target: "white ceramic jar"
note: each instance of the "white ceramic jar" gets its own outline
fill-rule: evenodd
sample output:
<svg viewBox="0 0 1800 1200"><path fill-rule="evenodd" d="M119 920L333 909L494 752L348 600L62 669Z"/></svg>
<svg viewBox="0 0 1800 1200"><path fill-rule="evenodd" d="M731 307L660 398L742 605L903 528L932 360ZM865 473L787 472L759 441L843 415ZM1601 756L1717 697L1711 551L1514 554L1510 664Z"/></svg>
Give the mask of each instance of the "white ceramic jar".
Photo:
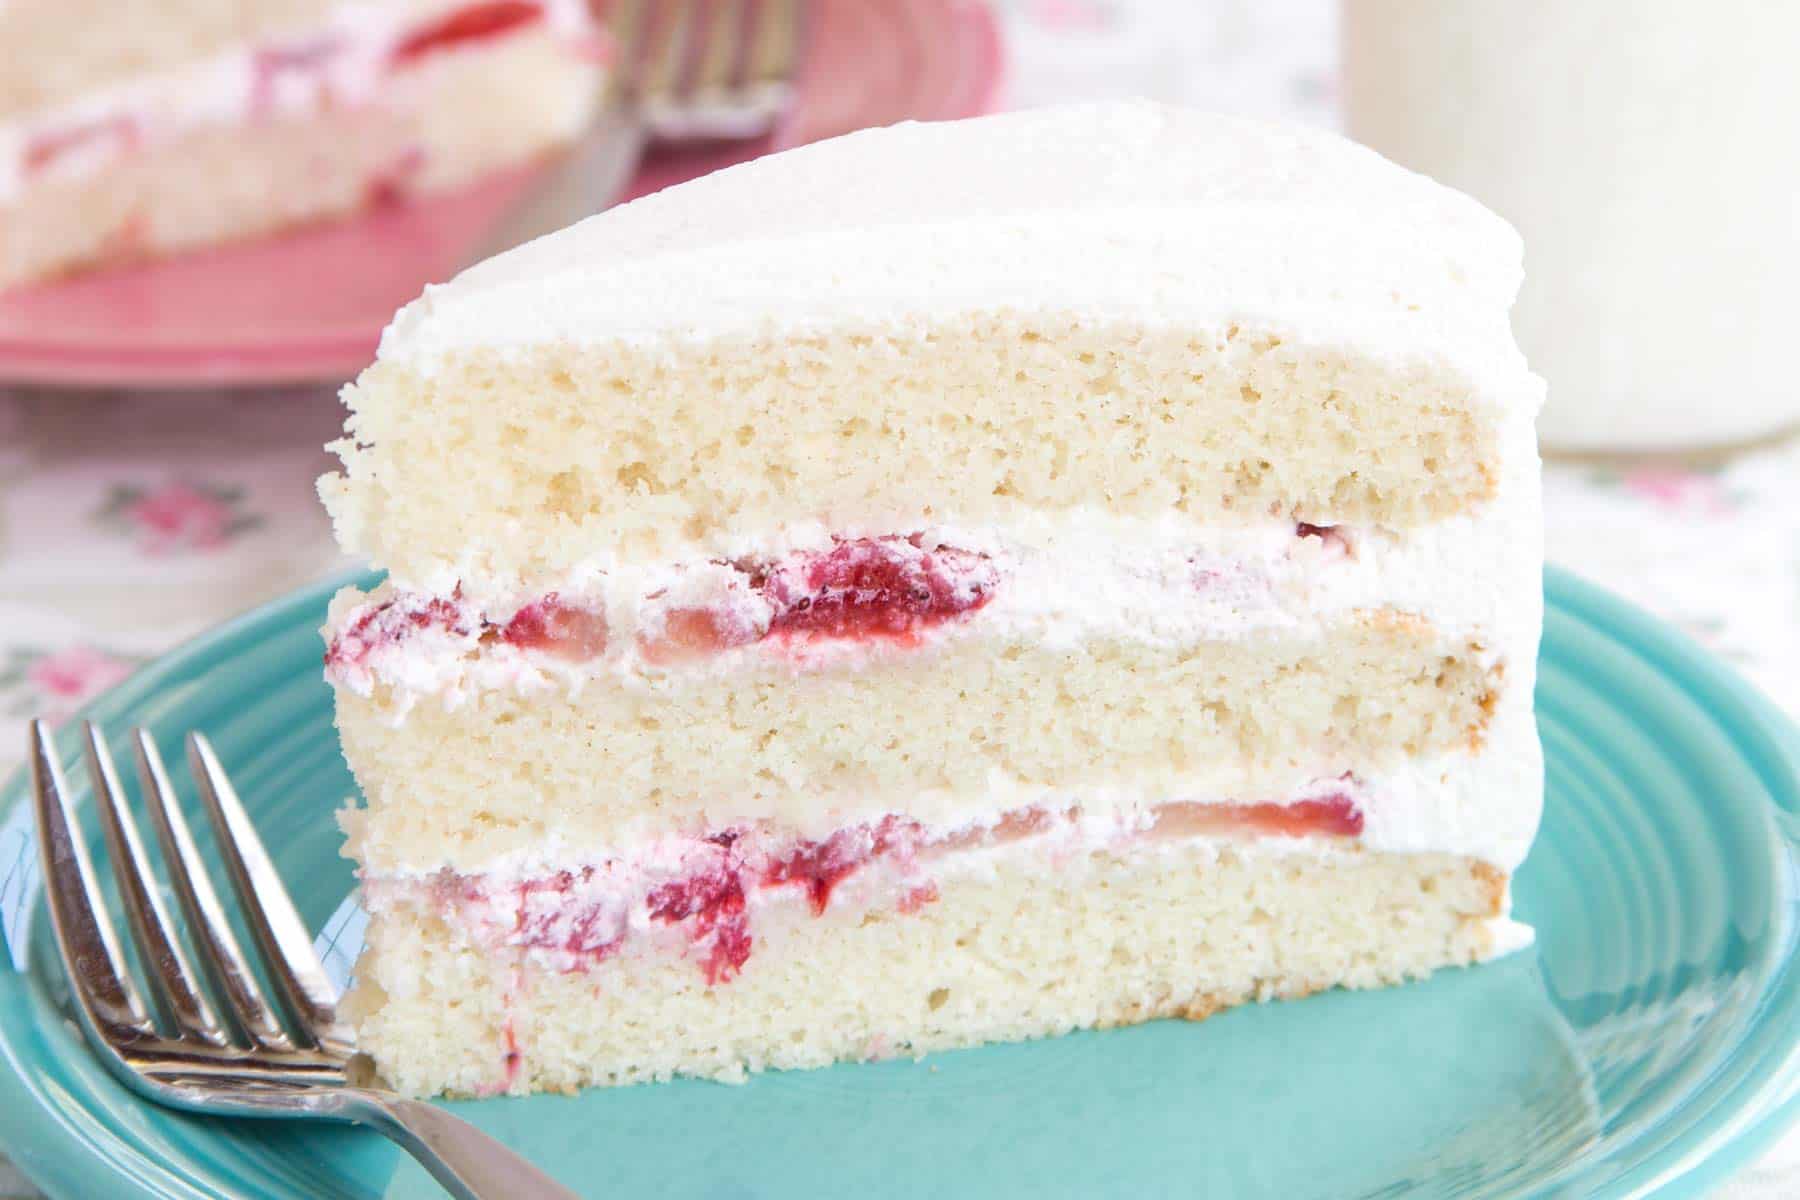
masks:
<svg viewBox="0 0 1800 1200"><path fill-rule="evenodd" d="M1539 430L1547 447L1575 450L1663 450L1746 442L1800 423L1800 2L1791 0L1345 0L1343 42L1348 132L1384 154L1481 199L1515 224L1525 238L1527 279L1513 320L1520 343L1550 389Z"/></svg>

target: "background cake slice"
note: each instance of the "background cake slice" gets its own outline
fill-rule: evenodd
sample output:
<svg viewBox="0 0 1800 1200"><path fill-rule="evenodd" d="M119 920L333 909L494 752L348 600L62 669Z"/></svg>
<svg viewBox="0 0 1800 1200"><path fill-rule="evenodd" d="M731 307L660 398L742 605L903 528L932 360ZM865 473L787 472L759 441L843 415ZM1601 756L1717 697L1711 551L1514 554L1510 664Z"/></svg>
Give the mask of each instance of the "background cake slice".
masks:
<svg viewBox="0 0 1800 1200"><path fill-rule="evenodd" d="M149 256L268 231L457 182L550 149L578 135L597 102L607 47L583 0L212 0L204 3L120 5L109 0L12 0L0 5L0 40L9 60L0 81L0 286L88 265Z"/></svg>
<svg viewBox="0 0 1800 1200"><path fill-rule="evenodd" d="M389 568L381 589L339 596L325 632L344 748L365 800L344 817L372 920L353 1004L362 1046L408 1091L511 1091L800 1066L1177 1015L1331 987L1383 985L1507 950L1528 935L1507 919L1507 883L1535 833L1543 785L1530 701L1541 601L1535 413L1542 395L1506 327L1521 254L1511 230L1471 201L1328 135L1128 103L870 131L758 161L627 205L475 268L402 310L371 367L351 388L343 473L321 482L343 544Z"/></svg>

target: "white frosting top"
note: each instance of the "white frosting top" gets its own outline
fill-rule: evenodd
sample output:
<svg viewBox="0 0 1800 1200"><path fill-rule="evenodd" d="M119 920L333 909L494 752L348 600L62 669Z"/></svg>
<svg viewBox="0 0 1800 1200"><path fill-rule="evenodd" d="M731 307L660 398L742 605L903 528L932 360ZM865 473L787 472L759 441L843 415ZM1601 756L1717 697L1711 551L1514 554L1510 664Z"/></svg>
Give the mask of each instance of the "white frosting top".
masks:
<svg viewBox="0 0 1800 1200"><path fill-rule="evenodd" d="M434 360L470 346L501 348L561 341L698 339L845 326L911 326L956 311L1073 312L1099 319L1214 325L1243 321L1370 353L1453 362L1493 401L1535 405L1539 395L1512 340L1506 314L1522 278L1522 249L1512 229L1475 202L1330 133L1137 102L1037 110L959 121L868 130L747 163L615 208L471 268L403 309L383 336L381 358L429 371Z"/></svg>

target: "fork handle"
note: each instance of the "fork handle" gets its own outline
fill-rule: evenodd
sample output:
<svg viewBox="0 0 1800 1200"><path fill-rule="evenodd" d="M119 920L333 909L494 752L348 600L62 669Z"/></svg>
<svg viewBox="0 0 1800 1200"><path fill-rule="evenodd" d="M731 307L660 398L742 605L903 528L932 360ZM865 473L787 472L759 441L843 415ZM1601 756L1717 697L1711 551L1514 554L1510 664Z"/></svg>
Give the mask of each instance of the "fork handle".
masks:
<svg viewBox="0 0 1800 1200"><path fill-rule="evenodd" d="M372 1089L344 1089L345 1109L343 1116L378 1131L404 1148L457 1200L578 1200L577 1195L514 1151L467 1122L431 1104Z"/></svg>

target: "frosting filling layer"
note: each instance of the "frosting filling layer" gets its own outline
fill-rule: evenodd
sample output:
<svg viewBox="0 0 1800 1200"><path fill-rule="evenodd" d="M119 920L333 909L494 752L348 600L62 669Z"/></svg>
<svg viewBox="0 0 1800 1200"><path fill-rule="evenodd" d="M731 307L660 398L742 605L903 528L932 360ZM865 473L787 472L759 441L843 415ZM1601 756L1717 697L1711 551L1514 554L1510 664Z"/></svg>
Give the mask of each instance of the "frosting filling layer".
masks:
<svg viewBox="0 0 1800 1200"><path fill-rule="evenodd" d="M766 827L742 826L655 840L632 852L567 865L461 874L446 870L418 876L374 876L364 880L365 901L375 914L396 901L427 895L442 917L480 946L519 953L536 965L558 971L585 971L620 953L676 953L689 956L712 985L730 981L755 949L755 927L765 908L802 905L816 917L835 905L910 912L937 901L939 881L993 870L1000 856L1053 872L1079 869L1083 857L1097 851L1133 855L1217 840L1259 845L1274 852L1320 855L1354 850L1364 831L1361 781L1347 777L1321 782L1279 803L1173 803L1133 811L1087 812L1078 806L1017 808L960 828L934 828L895 813L811 840Z"/></svg>
<svg viewBox="0 0 1800 1200"><path fill-rule="evenodd" d="M496 689L580 688L598 677L626 687L670 676L730 672L751 656L779 658L800 670L917 648L938 639L972 635L1069 647L1093 639L1185 646L1264 633L1322 633L1330 621L1361 609L1387 608L1432 621L1444 638L1475 638L1493 661L1534 619L1535 595L1509 594L1506 544L1495 550L1490 515L1398 533L1268 519L1229 527L1123 519L1086 511L998 528L937 527L900 533L795 528L737 547L736 555L662 564L605 563L572 572L553 589L485 591L475 580L444 595L392 588L335 606L328 627L327 675L362 696L389 687L402 710L427 695L455 708L473 692Z"/></svg>

